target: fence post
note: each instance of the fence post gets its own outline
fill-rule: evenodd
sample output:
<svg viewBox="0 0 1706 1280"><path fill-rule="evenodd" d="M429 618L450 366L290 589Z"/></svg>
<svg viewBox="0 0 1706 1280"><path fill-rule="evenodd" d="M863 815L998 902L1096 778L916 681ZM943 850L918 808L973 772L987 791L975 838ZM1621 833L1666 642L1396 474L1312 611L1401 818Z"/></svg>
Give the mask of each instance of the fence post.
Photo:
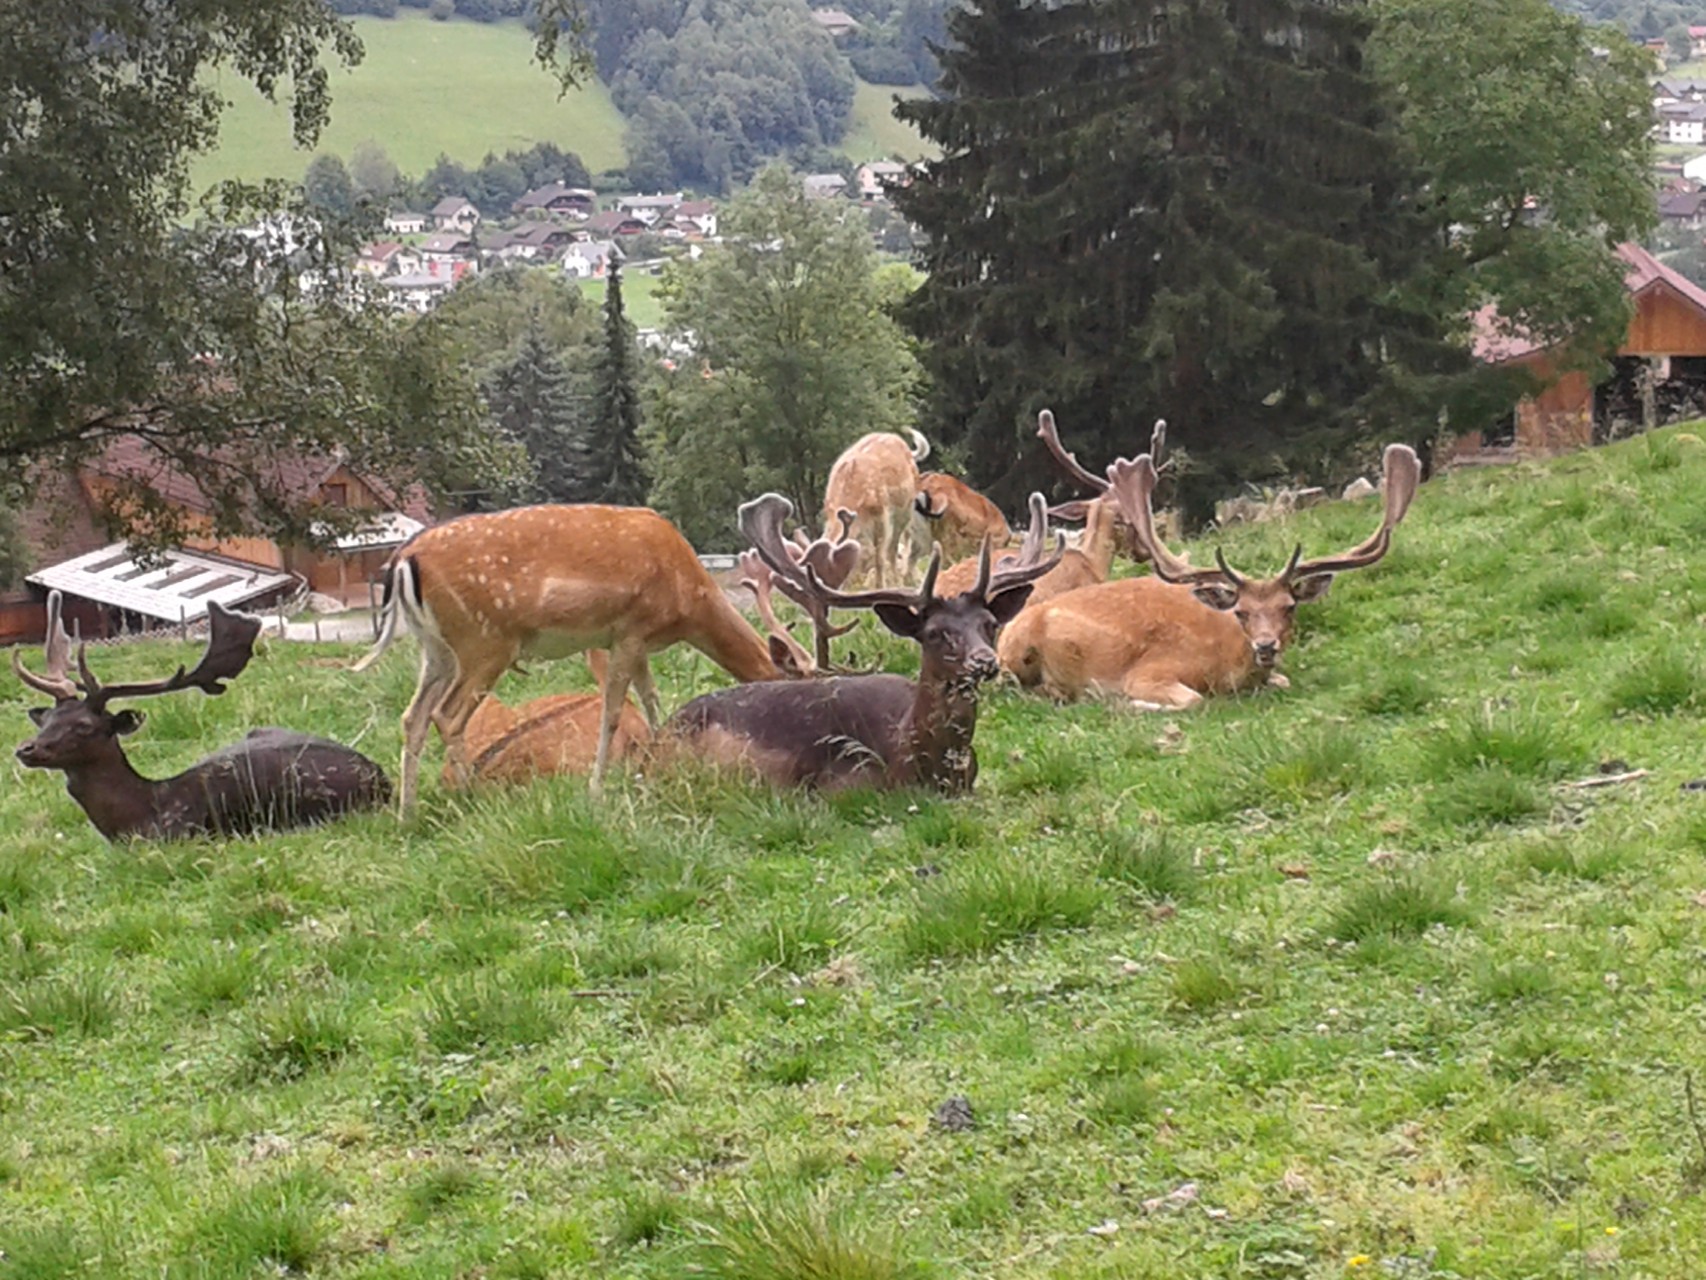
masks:
<svg viewBox="0 0 1706 1280"><path fill-rule="evenodd" d="M180 604L180 624L179 628L180 642L187 642L188 637L187 628L187 614L185 606Z"/></svg>
<svg viewBox="0 0 1706 1280"><path fill-rule="evenodd" d="M322 638L321 633L321 620L317 613L314 619L314 635L316 644L321 643Z"/></svg>
<svg viewBox="0 0 1706 1280"><path fill-rule="evenodd" d="M376 596L376 583L370 578L367 583L369 599L370 621L375 642L379 638L381 627L379 612Z"/></svg>

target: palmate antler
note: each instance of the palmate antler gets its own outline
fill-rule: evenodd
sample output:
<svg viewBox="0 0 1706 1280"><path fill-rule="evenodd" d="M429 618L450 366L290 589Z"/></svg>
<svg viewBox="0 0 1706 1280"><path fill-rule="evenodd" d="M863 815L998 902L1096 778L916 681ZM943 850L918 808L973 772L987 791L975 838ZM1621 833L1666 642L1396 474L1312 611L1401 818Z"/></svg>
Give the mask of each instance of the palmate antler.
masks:
<svg viewBox="0 0 1706 1280"><path fill-rule="evenodd" d="M933 601L936 577L940 569L941 546L934 546L924 579L917 590L891 588L849 593L833 590L816 577L808 566L807 573L817 594L829 604L843 608L872 608L883 605L896 605L921 612ZM981 545L976 583L961 595L984 603L1002 591L1040 579L1059 563L1062 553L1061 548L1049 559L1028 564L1005 563L998 571L992 568L993 538L986 534Z"/></svg>
<svg viewBox="0 0 1706 1280"><path fill-rule="evenodd" d="M69 675L72 647L72 641L61 620L62 596L57 589L49 593L47 604L47 628L44 643L45 673L40 675L29 671L22 665L18 648L13 649L11 659L13 672L26 686L60 701L72 700L78 697L78 688Z"/></svg>
<svg viewBox="0 0 1706 1280"><path fill-rule="evenodd" d="M814 629L814 660L805 664L808 669L833 670L829 642L854 629L856 621L837 627L829 622L828 607L811 588L810 572L835 588L847 580L858 566L859 544L847 536L855 517L852 511L838 510L836 518L842 527L838 538L827 533L809 542L791 541L783 536L782 527L794 510L791 501L773 492L740 506L737 520L752 547L740 560L743 578L759 598L760 619L800 660L805 652L777 622L769 603L772 586L804 609Z"/></svg>
<svg viewBox="0 0 1706 1280"><path fill-rule="evenodd" d="M239 676L253 656L253 644L263 627L260 618L227 610L216 602L210 601L207 607L210 640L195 668L187 672L183 666L167 679L148 682L108 685L101 685L86 663L86 645L79 643L76 656L80 678L77 683L91 709L102 710L112 700L157 695L195 687L211 697L225 693L224 682Z"/></svg>
<svg viewBox="0 0 1706 1280"><path fill-rule="evenodd" d="M1149 454L1130 460L1120 459L1108 468L1111 488L1142 549L1149 554L1158 577L1170 582L1192 586L1217 581L1239 587L1245 580L1228 565L1221 550L1216 550L1216 569L1195 568L1166 548L1155 535L1151 501L1158 474ZM1397 443L1387 446L1383 460L1384 511L1381 526L1362 543L1338 555L1303 561L1300 543L1275 581L1285 583L1365 567L1378 561L1389 551L1392 530L1401 522L1415 494L1421 475L1419 459L1411 447Z"/></svg>

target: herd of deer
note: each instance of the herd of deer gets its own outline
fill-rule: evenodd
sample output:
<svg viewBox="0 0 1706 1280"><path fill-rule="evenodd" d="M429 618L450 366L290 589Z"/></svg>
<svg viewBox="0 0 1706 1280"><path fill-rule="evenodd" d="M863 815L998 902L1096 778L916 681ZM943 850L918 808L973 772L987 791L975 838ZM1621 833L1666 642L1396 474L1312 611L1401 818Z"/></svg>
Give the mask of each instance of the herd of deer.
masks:
<svg viewBox="0 0 1706 1280"><path fill-rule="evenodd" d="M404 630L420 644L419 684L402 720L401 811L412 810L428 729L440 732L448 785L587 771L595 793L613 761L644 749L657 757L683 755L751 772L777 786L971 788L977 773L974 737L979 686L1004 672L1058 700L1105 694L1141 709L1187 709L1207 696L1287 683L1277 669L1299 604L1322 598L1336 573L1373 564L1385 555L1421 479L1417 455L1403 444L1385 450L1383 522L1366 541L1338 556L1303 561L1301 545L1276 577L1241 576L1217 552L1215 568L1194 567L1158 539L1152 505L1165 426L1158 423L1150 451L1093 475L1062 446L1047 410L1037 432L1064 470L1094 496L1051 510L1033 493L1028 528L1017 548L998 508L950 476L917 472L929 445L875 432L850 447L831 472L820 537L784 532L794 506L772 493L740 506L737 521L751 548L738 561L765 634L746 620L673 524L647 508L547 505L462 517L423 531L397 551L388 571L379 640L352 669L370 668ZM260 622L210 605L208 648L193 670L145 684L101 685L64 630L53 593L43 674L12 660L18 678L56 703L30 713L40 732L16 751L23 765L64 771L69 791L107 838L227 835L302 825L389 802L392 787L378 765L345 745L279 728L258 729L170 780L148 781L132 770L117 740L142 724L140 712L108 710L111 702L193 688L215 695L250 662ZM921 648L918 678L845 671L833 662L830 643L855 625L831 621L834 611L864 610ZM490 695L501 675L525 659L561 657L586 651L601 692L548 697L511 709ZM700 650L739 683L689 701L663 721L648 658L680 642ZM905 586L913 529L925 521L936 541L920 586ZM1121 530L1154 576L1109 579ZM809 651L776 617L776 592L800 607L814 632ZM1076 546L1048 548L1050 518L1084 521ZM873 589L843 590L861 564L869 568Z"/></svg>

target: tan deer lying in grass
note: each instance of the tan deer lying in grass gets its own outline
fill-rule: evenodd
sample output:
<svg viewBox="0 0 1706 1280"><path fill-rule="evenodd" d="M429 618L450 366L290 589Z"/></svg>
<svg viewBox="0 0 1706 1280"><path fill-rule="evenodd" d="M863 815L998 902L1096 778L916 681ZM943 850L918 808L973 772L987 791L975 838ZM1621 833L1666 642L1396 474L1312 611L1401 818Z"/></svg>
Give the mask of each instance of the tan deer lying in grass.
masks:
<svg viewBox="0 0 1706 1280"><path fill-rule="evenodd" d="M417 692L404 714L400 809L408 814L416 798L419 762L429 727L437 727L456 779L466 782L470 769L463 738L469 718L503 673L522 658L558 658L596 647L611 653L591 779L592 790L599 789L629 688L637 690L652 728L660 721L649 664L649 654L685 641L741 681L760 681L798 674L793 654L777 640L761 638L704 568L686 539L665 518L645 508L543 505L457 519L425 530L399 549L386 580L382 635L354 670L369 668L404 629L416 635L422 651Z"/></svg>
<svg viewBox="0 0 1706 1280"><path fill-rule="evenodd" d="M1010 541L1011 531L1001 510L986 497L955 477L939 472L921 473L915 509L927 522L934 540L942 547L944 557L955 561L968 557L975 559L986 536L999 549Z"/></svg>
<svg viewBox="0 0 1706 1280"><path fill-rule="evenodd" d="M1380 528L1362 543L1340 555L1303 561L1301 544L1278 576L1254 580L1236 573L1217 550L1217 568L1197 569L1165 548L1155 536L1151 502L1157 474L1149 454L1109 467L1111 490L1155 567L1155 576L1114 581L1073 591L1034 609L1027 609L1003 635L1000 645L1002 665L1025 685L1067 700L1089 693L1123 696L1139 709L1185 709L1208 697L1264 686L1287 687L1276 665L1291 636L1297 606L1324 597L1336 573L1373 565L1388 552L1393 530L1404 517L1420 479L1419 460L1408 446L1393 444L1385 450L1385 510Z"/></svg>
<svg viewBox="0 0 1706 1280"><path fill-rule="evenodd" d="M915 517L914 502L919 490L918 462L927 457L931 448L923 436L913 429L914 446L909 448L899 436L889 432L872 432L860 438L840 455L829 473L823 505L823 529L830 530L840 509L854 512L853 533L860 545L862 563L868 567L878 587L905 580L911 557L911 527Z"/></svg>
<svg viewBox="0 0 1706 1280"><path fill-rule="evenodd" d="M994 573L988 541L980 557L981 572L967 593L944 599L933 592L941 554L934 551L922 587L850 593L832 590L807 566L804 577L828 607L872 609L889 630L918 642L923 652L917 681L890 674L833 676L806 681L746 685L705 695L681 707L666 727L671 747L722 765L751 770L775 785L835 788L860 785L882 787L927 786L954 793L970 789L978 769L973 745L979 685L998 673L994 643L999 628L1022 608L1033 581L1052 569L1054 561ZM793 576L780 528L793 509L784 497L770 493L741 509L742 528L769 568L780 576Z"/></svg>

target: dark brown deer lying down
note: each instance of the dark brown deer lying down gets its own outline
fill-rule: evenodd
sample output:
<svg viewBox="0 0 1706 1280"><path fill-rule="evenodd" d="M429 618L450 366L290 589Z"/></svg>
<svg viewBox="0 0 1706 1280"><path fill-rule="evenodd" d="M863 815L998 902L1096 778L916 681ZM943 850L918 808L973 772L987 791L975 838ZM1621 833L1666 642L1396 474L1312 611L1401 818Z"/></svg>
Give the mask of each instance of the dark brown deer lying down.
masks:
<svg viewBox="0 0 1706 1280"><path fill-rule="evenodd" d="M979 685L999 673L994 646L998 629L1024 606L1034 580L1047 573L1059 559L991 574L991 544L984 542L977 581L964 594L944 599L932 593L941 558L937 547L921 588L842 593L827 587L812 566L796 564L786 553L780 527L793 509L785 497L770 493L740 508L740 525L772 573L794 582L803 579L827 606L872 609L889 630L918 642L923 652L918 681L887 674L836 676L805 681L750 684L707 694L684 705L665 727L676 743L704 759L754 770L775 785L832 788L925 786L958 793L971 788L978 768L973 747Z"/></svg>
<svg viewBox="0 0 1706 1280"><path fill-rule="evenodd" d="M109 711L109 702L195 688L215 696L247 666L261 622L209 603L210 636L206 651L194 669L156 682L102 686L87 665L84 645L77 648L78 679L68 675L72 641L61 625L59 592L50 594L45 675L26 671L13 649L13 670L27 686L56 698L54 706L29 711L39 733L15 751L20 762L29 767L60 770L66 774L68 791L107 839L138 837L171 839L207 835L229 836L310 825L354 810L384 806L391 788L380 767L351 748L320 738L276 727L259 728L174 777L158 781L143 778L131 767L118 739L140 727L145 717L134 710Z"/></svg>

